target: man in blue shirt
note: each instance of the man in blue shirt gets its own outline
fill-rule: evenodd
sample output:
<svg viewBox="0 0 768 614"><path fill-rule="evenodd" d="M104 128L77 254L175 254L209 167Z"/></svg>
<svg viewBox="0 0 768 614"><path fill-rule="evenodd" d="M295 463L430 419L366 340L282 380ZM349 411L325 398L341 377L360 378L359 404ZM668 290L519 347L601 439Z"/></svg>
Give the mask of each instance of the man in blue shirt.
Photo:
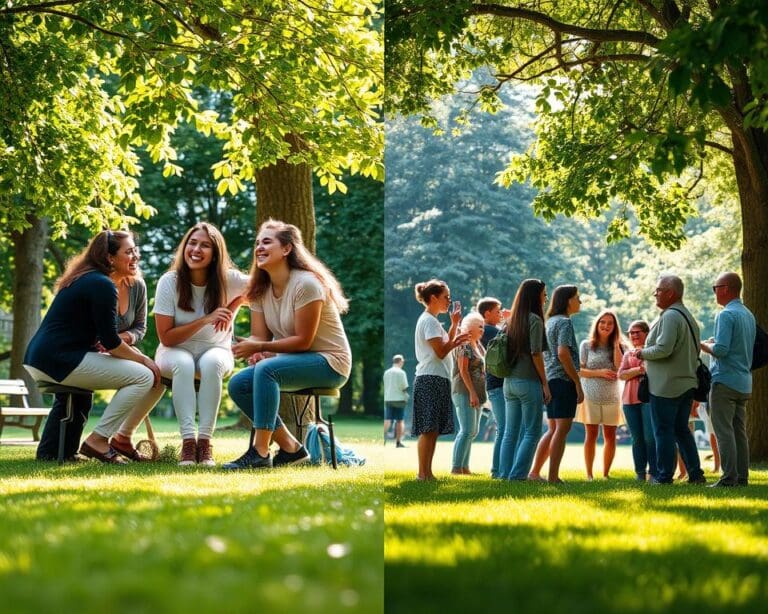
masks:
<svg viewBox="0 0 768 614"><path fill-rule="evenodd" d="M746 402L751 396L752 386L751 363L756 331L755 318L739 299L742 286L741 278L735 273L730 272L719 275L713 287L717 303L725 308L716 316L714 338L700 344L702 351L712 355L712 387L709 398L710 413L721 456L722 477L712 487L746 486L748 482L749 452L746 428Z"/></svg>

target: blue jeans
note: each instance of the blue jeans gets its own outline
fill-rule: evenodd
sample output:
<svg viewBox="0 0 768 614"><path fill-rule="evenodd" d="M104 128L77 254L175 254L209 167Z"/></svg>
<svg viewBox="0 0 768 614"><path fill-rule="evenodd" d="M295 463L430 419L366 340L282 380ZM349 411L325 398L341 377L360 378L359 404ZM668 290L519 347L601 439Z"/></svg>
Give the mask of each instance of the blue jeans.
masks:
<svg viewBox="0 0 768 614"><path fill-rule="evenodd" d="M261 361L235 374L230 380L228 388L230 396L244 414L249 417L256 429L273 431L283 424L278 415L280 391L294 391L311 387L340 388L348 378L333 370L323 356L315 352L281 354Z"/></svg>
<svg viewBox="0 0 768 614"><path fill-rule="evenodd" d="M693 435L689 429L688 424L693 398L693 388L679 397L667 398L650 395L651 417L656 443L657 462L658 470L657 481L670 484L673 480L676 463L675 444L676 442L688 472L689 480L697 480L703 476L697 449Z"/></svg>
<svg viewBox="0 0 768 614"><path fill-rule="evenodd" d="M456 409L459 426L459 430L454 441L453 458L453 470L468 468L472 442L477 435L479 422L480 410L475 408L471 407L468 394L460 393L452 393L452 399Z"/></svg>
<svg viewBox="0 0 768 614"><path fill-rule="evenodd" d="M491 404L491 409L495 419L496 425L496 437L494 442L491 472L491 477L496 478L501 477L499 471L500 452L502 444L502 439L504 435L506 422L505 415L505 404L502 386L486 391Z"/></svg>
<svg viewBox="0 0 768 614"><path fill-rule="evenodd" d="M504 392L506 412L506 427L500 453L500 476L505 479L518 480L526 479L531 467L537 444L541 435L543 411L543 393L541 383L537 380L514 378L504 378Z"/></svg>
<svg viewBox="0 0 768 614"><path fill-rule="evenodd" d="M635 404L623 404L623 410L632 439L632 453L636 476L645 480L646 470L654 479L658 477L656 454L656 445L651 422L650 403L639 403Z"/></svg>

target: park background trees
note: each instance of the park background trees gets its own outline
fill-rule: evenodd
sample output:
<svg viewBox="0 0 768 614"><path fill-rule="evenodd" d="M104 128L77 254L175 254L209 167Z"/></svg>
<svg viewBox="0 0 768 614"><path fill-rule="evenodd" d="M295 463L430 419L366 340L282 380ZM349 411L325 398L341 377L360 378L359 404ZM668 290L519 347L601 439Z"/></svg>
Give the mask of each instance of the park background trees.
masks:
<svg viewBox="0 0 768 614"><path fill-rule="evenodd" d="M383 180L383 132L379 119L383 72L383 55L378 2L238 2L176 1L158 2L71 0L32 2L24 0L0 7L0 219L6 253L12 274L13 299L14 329L10 372L22 377L21 360L26 343L37 326L45 273L56 273L53 260L41 261L49 237L62 237L78 225L89 228L116 227L146 219L173 199L149 201L139 179L143 165L158 164L166 178L179 176L201 151L183 151L184 133L191 129L214 139L205 145L217 151L210 178L180 184L196 194L177 194L174 224L184 224L193 213L210 214L213 202L222 219L240 219L251 204L250 228L269 216L296 222L313 249L316 229L312 185L313 174L329 194L348 191L342 176L358 176L377 181ZM165 233L165 245L174 244L182 231ZM231 236L240 239L248 236L240 224ZM259 192L255 210L253 184ZM248 202L236 200L245 191Z"/></svg>
<svg viewBox="0 0 768 614"><path fill-rule="evenodd" d="M528 149L511 156L499 169L496 181L503 186L526 182L536 190L532 203L535 212L550 222L559 214L606 219L606 235L611 242L631 235L644 237L651 244L676 249L684 243L686 222L696 214L699 203L738 203L744 299L762 324L768 322L768 294L762 281L768 277L768 259L764 257L768 236L768 156L766 95L766 12L757 0L675 2L667 0L630 3L610 1L514 2L485 3L461 0L447 7L432 1L393 0L387 6L387 108L392 112L422 115L425 126L444 127L432 109L433 102L460 89L472 94L464 112L454 115L454 126L462 127L469 121L471 108L506 114L500 93L508 83L525 82L536 87L535 139ZM768 459L768 373L757 372L748 424L754 460ZM706 257L714 277L721 259L713 250Z"/></svg>

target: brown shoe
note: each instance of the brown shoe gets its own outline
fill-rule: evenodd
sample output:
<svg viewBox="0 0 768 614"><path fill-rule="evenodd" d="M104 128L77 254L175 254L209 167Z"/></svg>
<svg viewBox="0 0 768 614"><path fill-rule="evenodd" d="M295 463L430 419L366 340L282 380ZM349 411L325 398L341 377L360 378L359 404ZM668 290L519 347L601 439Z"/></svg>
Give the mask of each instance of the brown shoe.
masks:
<svg viewBox="0 0 768 614"><path fill-rule="evenodd" d="M181 466L195 465L197 461L197 446L196 441L193 437L188 439L183 439L180 462L178 464Z"/></svg>
<svg viewBox="0 0 768 614"><path fill-rule="evenodd" d="M130 441L126 442L120 441L113 437L110 442L110 446L121 455L135 462L146 462L152 459L142 454L132 445Z"/></svg>
<svg viewBox="0 0 768 614"><path fill-rule="evenodd" d="M99 452L88 444L87 442L83 442L79 451L79 454L86 457L96 459L104 463L111 464L128 464L111 446L106 453Z"/></svg>
<svg viewBox="0 0 768 614"><path fill-rule="evenodd" d="M209 439L198 439L197 444L197 462L202 465L212 467L216 465L212 452L212 446Z"/></svg>

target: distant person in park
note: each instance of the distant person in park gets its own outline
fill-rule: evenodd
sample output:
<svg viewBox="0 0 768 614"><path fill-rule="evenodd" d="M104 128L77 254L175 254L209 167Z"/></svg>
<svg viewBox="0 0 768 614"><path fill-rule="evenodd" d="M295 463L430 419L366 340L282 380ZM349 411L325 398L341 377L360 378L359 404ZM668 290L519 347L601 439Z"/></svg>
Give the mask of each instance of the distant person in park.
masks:
<svg viewBox="0 0 768 614"><path fill-rule="evenodd" d="M607 479L615 456L616 446L616 428L623 423L620 392L617 372L621 364L625 346L622 340L621 330L616 314L608 309L598 314L593 321L589 337L580 344L580 367L579 374L584 392L584 401L578 408L575 421L585 424L584 455L587 479L592 481L596 444L601 424L603 435L603 477Z"/></svg>
<svg viewBox="0 0 768 614"><path fill-rule="evenodd" d="M157 333L160 341L156 354L156 360L164 376L172 380L172 397L182 439L180 465L215 465L211 441L215 428L222 392L222 379L235 368L231 348L233 319L248 283L248 277L232 266L222 233L212 224L201 222L189 229L181 240L169 271L162 275L157 284L154 308ZM199 377L199 392L195 390L195 378ZM200 418L196 432L195 416Z"/></svg>
<svg viewBox="0 0 768 614"><path fill-rule="evenodd" d="M529 480L543 480L540 474L541 469L549 456L548 482L557 484L562 483L558 473L565 449L567 436L575 416L577 404L583 401L584 396L581 381L578 375L579 363L579 355L571 316L580 311L581 301L577 287L572 285L561 285L554 290L549 307L545 326L547 349L544 353L545 371L552 399L547 405L547 415L548 429L538 444Z"/></svg>
<svg viewBox="0 0 768 614"><path fill-rule="evenodd" d="M393 358L391 367L385 371L383 378L384 390L385 417L384 422L384 438L385 444L388 433L394 422L396 447L401 448L406 446L401 442L404 429L404 413L408 398L408 379L403 367L405 360L402 355L396 354Z"/></svg>
<svg viewBox="0 0 768 614"><path fill-rule="evenodd" d="M662 311L652 325L644 347L631 351L636 358L644 361L649 382L651 415L656 444L658 476L650 481L655 484L669 484L673 483L676 455L676 442L688 471L688 483L702 484L707 482L701 467L695 440L687 425L697 384L696 372L699 350L699 329L695 320L683 303L684 285L681 279L674 275L663 275L658 280L654 294L657 307Z"/></svg>
<svg viewBox="0 0 768 614"><path fill-rule="evenodd" d="M131 347L141 342L146 332L147 298L146 286L139 269L140 252L132 232L111 231L113 244L119 245L111 256L111 271L108 275L117 289L118 336ZM58 456L60 420L65 417L68 394L57 394L43 431L36 455L38 460L56 460ZM64 450L65 458L74 458L78 450L83 430L92 406L92 394L72 394L73 419L66 431L66 438ZM114 448L133 460L148 460L140 455L130 443L131 436L143 417L131 413L112 438ZM159 386L152 389L158 398L152 403L153 407L165 391Z"/></svg>
<svg viewBox="0 0 768 614"><path fill-rule="evenodd" d="M120 294L111 275L116 273L121 287L128 277L135 277L137 254L133 237L129 232L107 230L96 235L85 249L71 260L56 285L57 293L39 328L28 345L24 359L24 366L36 381L58 383L79 388L117 391L93 431L82 444L79 451L81 455L107 463L122 464L126 462L121 455L137 460L144 460L133 447L130 440L134 429L152 409L162 394L159 369L153 361L133 347L118 332L118 315L128 315L130 299L123 288L122 302L118 302ZM74 408L75 420L71 428L76 435L67 436L65 456L71 459L80 436L90 408L90 395L76 395ZM50 418L44 433L45 446L37 458L55 458L57 453L52 448L54 437L48 429L58 429L58 422ZM59 407L54 418L63 416L65 408Z"/></svg>
<svg viewBox="0 0 768 614"><path fill-rule="evenodd" d="M552 400L546 376L543 353L548 348L545 332L543 309L547 296L544 282L537 279L526 279L520 285L513 301L506 328L508 339L508 358L512 366L510 375L504 379L504 391L506 418L506 428L501 445L500 476L506 479L520 481L528 479L537 445L541 435L544 404Z"/></svg>
<svg viewBox="0 0 768 614"><path fill-rule="evenodd" d="M416 323L414 338L416 357L418 361L413 389L413 419L412 434L418 436L418 480L435 480L432 466L438 435L454 433L453 415L451 404L451 376L452 370L451 351L468 340L468 334L458 332L461 316L461 306L458 301L451 306L450 290L444 281L433 279L415 285L415 298L426 308ZM438 319L438 315L446 313L450 310L451 325L447 333Z"/></svg>
<svg viewBox="0 0 768 614"><path fill-rule="evenodd" d="M644 363L630 352L625 352L618 373L619 379L625 382L622 395L623 411L632 440L632 453L636 479L644 482L650 477L657 477L656 448L650 412L650 404L641 402L638 397L638 388L641 376L645 373ZM631 345L638 350L644 346L650 327L644 320L635 320L630 325L627 332Z"/></svg>
<svg viewBox="0 0 768 614"><path fill-rule="evenodd" d="M752 387L751 363L756 333L755 317L743 304L740 298L742 282L738 274L728 271L718 276L713 287L717 303L724 308L716 315L714 337L700 345L701 350L713 356L712 367L712 386L709 397L709 409L720 453L722 476L712 487L744 486L748 485L749 451L746 424L746 401L751 397Z"/></svg>
<svg viewBox="0 0 768 614"><path fill-rule="evenodd" d="M477 435L481 409L487 399L485 383L484 349L480 341L483 334L484 320L478 312L469 312L462 321L460 330L468 336L466 342L453 350L453 362L451 392L459 424L459 429L454 442L452 470L453 474L470 474L469 463L472 443Z"/></svg>
<svg viewBox="0 0 768 614"><path fill-rule="evenodd" d="M232 349L236 357L249 359L251 365L235 374L229 382L230 397L255 426L255 440L243 456L222 466L227 469L257 469L300 464L310 460L306 449L285 426L278 415L281 391L293 391L309 388L340 388L345 384L351 371L352 355L340 315L348 310L348 302L337 279L304 245L300 230L294 225L275 220L268 220L259 227L246 297L250 302L251 336L238 341ZM280 448L273 458L270 454L270 444L273 440Z"/></svg>
<svg viewBox="0 0 768 614"><path fill-rule="evenodd" d="M505 430L505 405L503 393L504 380L493 375L486 371L486 391L496 425L496 434L493 448L491 474L492 478L499 478L499 461L502 441ZM499 324L505 316L502 309L501 301L493 297L484 297L478 301L475 309L484 318L484 329L481 341L483 348L487 348L488 343L499 333Z"/></svg>

